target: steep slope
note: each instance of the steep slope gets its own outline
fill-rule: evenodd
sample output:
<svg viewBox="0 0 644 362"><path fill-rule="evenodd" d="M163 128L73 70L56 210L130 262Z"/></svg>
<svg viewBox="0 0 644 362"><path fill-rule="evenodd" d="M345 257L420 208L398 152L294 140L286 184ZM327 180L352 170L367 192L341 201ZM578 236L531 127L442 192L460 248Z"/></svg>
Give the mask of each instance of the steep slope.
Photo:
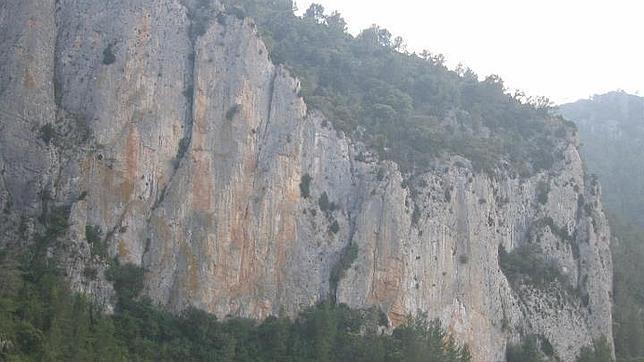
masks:
<svg viewBox="0 0 644 362"><path fill-rule="evenodd" d="M641 311L644 306L644 280L642 276L644 272L644 228L643 208L644 202L644 189L641 182L644 170L644 164L641 157L644 143L644 98L622 92L612 92L607 94L595 96L591 99L561 106L560 111L567 118L577 123L583 143L581 149L589 170L597 175L605 190L604 196L607 210L611 213L611 228L616 241L612 245L613 257L615 261L614 305L615 347L618 358L626 360L642 358L644 354L644 320Z"/></svg>
<svg viewBox="0 0 644 362"><path fill-rule="evenodd" d="M572 130L563 127L561 137L548 139L561 157L548 168L523 176L508 162L488 173L476 169L470 160L449 152L435 158L426 170L409 174L392 161L381 161L375 151L341 132L322 113L308 109L300 95L300 84L284 66L273 65L254 21L217 3L170 0L153 1L14 0L0 4L2 46L0 82L2 189L4 243L10 243L18 232L35 238L44 220L64 219L70 228L62 235L48 235L51 254L60 258L75 289L93 294L109 305L112 288L103 275L111 257L146 268L146 295L174 312L193 306L223 317L230 315L260 318L284 312L290 315L329 297L355 308L380 307L394 326L403 323L406 315L423 312L440 319L459 340L469 344L475 361L503 360L506 345L535 334L563 360L573 360L580 348L603 336L611 337L611 277L610 234L601 208L599 186L585 177ZM555 277L539 284L526 268L505 265L500 259L532 244L535 257L551 266ZM106 244L107 253L95 252L98 241ZM543 121L559 125L557 118Z"/></svg>
<svg viewBox="0 0 644 362"><path fill-rule="evenodd" d="M583 141L582 153L587 162L589 171L597 175L605 191L604 196L608 208L626 220L644 228L644 186L640 181L644 176L644 162L641 156L644 152L644 98L622 92L612 92L602 95L598 95L589 100L581 100L577 102L560 106L560 111L563 116L576 123Z"/></svg>

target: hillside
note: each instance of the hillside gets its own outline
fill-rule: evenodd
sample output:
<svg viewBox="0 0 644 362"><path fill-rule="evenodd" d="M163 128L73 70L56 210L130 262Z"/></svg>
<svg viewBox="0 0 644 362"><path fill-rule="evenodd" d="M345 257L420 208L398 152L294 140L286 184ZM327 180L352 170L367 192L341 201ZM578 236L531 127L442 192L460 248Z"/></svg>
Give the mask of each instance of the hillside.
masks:
<svg viewBox="0 0 644 362"><path fill-rule="evenodd" d="M583 143L581 149L590 172L598 176L604 190L604 197L607 208L629 222L644 228L644 185L641 181L644 177L644 123L644 98L622 92L613 92L602 95L598 95L589 100L581 100L574 103L562 105L559 110L563 116L576 123Z"/></svg>
<svg viewBox="0 0 644 362"><path fill-rule="evenodd" d="M551 115L547 100L506 94L501 80L493 75L480 82L470 70L448 71L439 56L406 54L386 30L374 26L355 38L346 33L343 19L313 6L302 19L294 15L291 1L121 0L111 2L68 0L13 0L0 3L0 124L0 170L1 246L24 259L26 291L40 290L45 299L61 290L45 278L56 264L64 282L98 311L115 312L115 332L139 331L125 340L142 359L161 345L186 339L198 346L200 339L234 338L218 346L235 349L238 333L250 336L259 331L205 321L203 335L168 338L161 325L185 328L185 320L173 318L198 309L222 320L271 321L277 316L293 318L295 326L284 321L283 330L297 334L299 321L317 331L341 331L334 347L360 348L362 341L347 342L355 329L342 327L354 314L372 310L381 332L403 331L379 342L424 346L400 351L422 355L430 342L444 338L408 331L410 316L437 320L458 345L468 345L472 361L525 360L526 353L571 362L600 340L612 341L610 231L602 208L599 184L584 172L574 127L560 117ZM333 360L330 337L303 347L312 359ZM18 327L31 321L57 336L56 329L18 308L7 315ZM141 324L130 319L128 306L144 317ZM339 323L319 329L322 319ZM211 337L207 330L225 328Z"/></svg>
<svg viewBox="0 0 644 362"><path fill-rule="evenodd" d="M644 98L622 92L613 92L561 106L561 114L576 123L583 143L581 149L589 171L597 175L603 187L603 195L607 210L611 215L611 227L616 238L612 248L615 265L614 307L615 311L615 346L618 357L628 360L640 359L644 358L644 317L641 312L644 307L644 277L644 202L644 161L641 156L644 152Z"/></svg>

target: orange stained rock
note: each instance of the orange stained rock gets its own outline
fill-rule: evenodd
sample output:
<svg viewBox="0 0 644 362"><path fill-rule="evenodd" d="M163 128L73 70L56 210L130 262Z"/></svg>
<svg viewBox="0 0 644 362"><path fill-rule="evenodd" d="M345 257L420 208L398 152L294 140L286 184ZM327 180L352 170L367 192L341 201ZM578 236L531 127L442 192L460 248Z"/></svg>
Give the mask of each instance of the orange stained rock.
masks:
<svg viewBox="0 0 644 362"><path fill-rule="evenodd" d="M192 152L191 177L191 187L192 191L190 195L193 209L197 212L209 212L213 207L213 195L215 186L215 179L212 167L212 160L211 155L203 151Z"/></svg>
<svg viewBox="0 0 644 362"><path fill-rule="evenodd" d="M25 72L24 77L24 81L23 83L26 88L31 89L35 88L36 86L36 82L33 76L33 75L29 69L26 69Z"/></svg>

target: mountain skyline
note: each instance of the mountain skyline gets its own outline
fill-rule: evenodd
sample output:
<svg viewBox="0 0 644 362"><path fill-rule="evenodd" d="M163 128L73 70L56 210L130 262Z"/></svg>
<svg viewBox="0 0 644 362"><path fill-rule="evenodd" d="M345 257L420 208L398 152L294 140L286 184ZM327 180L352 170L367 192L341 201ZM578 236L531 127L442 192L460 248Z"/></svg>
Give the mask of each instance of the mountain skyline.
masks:
<svg viewBox="0 0 644 362"><path fill-rule="evenodd" d="M563 2L552 0L541 2L515 2L500 0L482 2L462 0L448 2L401 0L393 6L386 2L370 2L363 0L309 0L296 2L300 14L312 3L320 3L328 12L339 11L348 22L350 32L355 35L372 24L379 24L406 41L410 52L420 52L425 49L444 55L451 69L460 63L471 68L481 77L493 74L501 75L510 91L518 89L532 96L546 96L557 104L563 104L620 89L633 94L644 94L644 72L632 72L644 62L644 50L636 46L638 34L644 33L644 23L638 20L644 9L640 2L621 0L612 2L575 0Z"/></svg>

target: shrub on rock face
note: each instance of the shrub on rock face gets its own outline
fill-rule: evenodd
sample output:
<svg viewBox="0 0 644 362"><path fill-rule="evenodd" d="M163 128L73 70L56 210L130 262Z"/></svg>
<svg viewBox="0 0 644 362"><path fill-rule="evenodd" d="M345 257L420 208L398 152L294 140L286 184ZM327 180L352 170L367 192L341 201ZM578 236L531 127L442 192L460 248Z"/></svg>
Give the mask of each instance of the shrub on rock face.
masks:
<svg viewBox="0 0 644 362"><path fill-rule="evenodd" d="M39 131L39 138L47 144L50 144L57 134L55 129L53 125L48 123L42 126Z"/></svg>
<svg viewBox="0 0 644 362"><path fill-rule="evenodd" d="M537 198L539 202L540 203L544 205L547 204L549 196L550 188L550 186L548 182L544 181L540 181L537 186L536 193L537 191Z"/></svg>
<svg viewBox="0 0 644 362"><path fill-rule="evenodd" d="M144 287L144 272L143 268L132 264L127 264L121 265L116 259L107 271L106 276L109 281L113 282L114 288L121 300L132 300L138 296Z"/></svg>
<svg viewBox="0 0 644 362"><path fill-rule="evenodd" d="M107 247L104 240L102 238L102 231L100 227L96 225L86 225L85 230L85 236L88 243L90 247L91 252L93 256L97 256L103 258L107 258Z"/></svg>
<svg viewBox="0 0 644 362"><path fill-rule="evenodd" d="M334 221L329 228L329 231L333 233L333 234L337 234L339 232L340 228L339 224L338 224L337 220L334 220Z"/></svg>
<svg viewBox="0 0 644 362"><path fill-rule="evenodd" d="M552 283L557 281L567 286L568 281L562 272L560 267L553 261L546 258L538 245L532 244L527 244L518 247L508 253L503 246L499 244L499 261L501 269L507 278L513 286L518 284L525 283L541 288L545 288Z"/></svg>
<svg viewBox="0 0 644 362"><path fill-rule="evenodd" d="M300 189L300 193L303 198L307 198L310 197L310 186L312 179L312 177L307 173L302 176L301 181L299 185Z"/></svg>
<svg viewBox="0 0 644 362"><path fill-rule="evenodd" d="M114 48L114 44L108 44L106 48L104 49L103 54L103 61L102 61L104 65L110 65L116 62L116 55L115 57L113 46Z"/></svg>
<svg viewBox="0 0 644 362"><path fill-rule="evenodd" d="M611 349L607 339L603 337L598 340L594 341L592 346L587 346L582 349L577 359L577 362L611 362L613 361Z"/></svg>
<svg viewBox="0 0 644 362"><path fill-rule="evenodd" d="M337 205L329 200L327 192L323 192L318 201L318 202L320 209L328 215L337 209Z"/></svg>
<svg viewBox="0 0 644 362"><path fill-rule="evenodd" d="M235 104L227 111L225 116L227 121L232 121L236 115L240 112L241 108L241 105L237 104Z"/></svg>
<svg viewBox="0 0 644 362"><path fill-rule="evenodd" d="M506 358L507 362L545 362L547 361L543 358L543 354L540 350L538 345L537 340L534 336L530 336L521 342L522 343L508 345L506 351Z"/></svg>

